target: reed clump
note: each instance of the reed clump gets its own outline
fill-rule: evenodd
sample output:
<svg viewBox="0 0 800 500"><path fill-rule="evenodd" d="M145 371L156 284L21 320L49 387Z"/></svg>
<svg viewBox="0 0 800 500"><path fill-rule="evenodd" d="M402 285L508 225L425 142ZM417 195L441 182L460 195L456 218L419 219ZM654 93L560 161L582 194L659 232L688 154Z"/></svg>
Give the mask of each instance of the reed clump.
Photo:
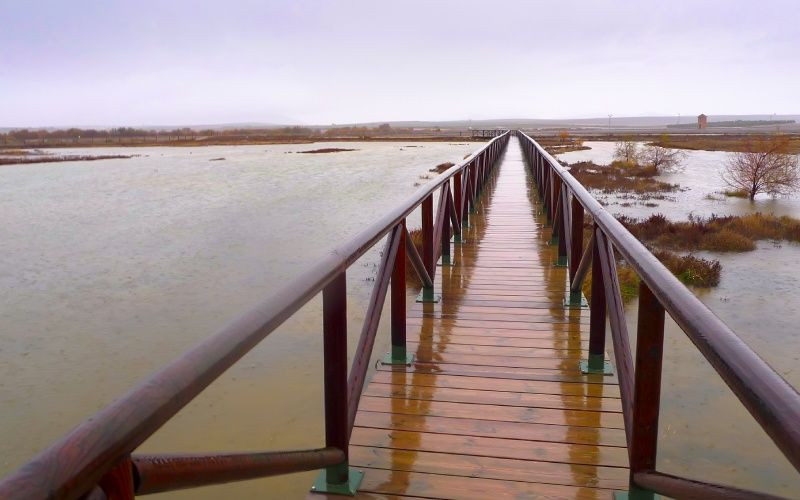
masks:
<svg viewBox="0 0 800 500"><path fill-rule="evenodd" d="M430 169L429 170L430 172L441 173L445 172L447 170L455 164L451 162L447 162L437 165L437 166Z"/></svg>
<svg viewBox="0 0 800 500"><path fill-rule="evenodd" d="M743 198L748 198L749 194L745 191L741 190L725 190L721 192L723 193L722 194L728 197Z"/></svg>
<svg viewBox="0 0 800 500"><path fill-rule="evenodd" d="M674 275L684 284L699 287L713 287L718 285L720 280L722 267L718 260L701 258L690 254L686 255L680 255L667 250L650 249L656 258ZM624 303L639 295L640 279L632 267L621 259L617 259L616 265L621 297ZM591 302L591 273L589 273L583 283L582 290L587 299Z"/></svg>
<svg viewBox="0 0 800 500"><path fill-rule="evenodd" d="M690 217L688 221L670 222L664 215L656 214L642 220L624 216L618 216L618 220L635 236L641 241L662 249L691 251L742 252L755 250L757 240L780 240L800 242L800 220L785 216L778 216L757 212L740 216L721 216L713 215L707 218Z"/></svg>
<svg viewBox="0 0 800 500"><path fill-rule="evenodd" d="M718 260L707 259L694 256L690 254L682 256L666 250L652 250L652 252L682 283L700 287L712 287L718 285L720 280L722 267Z"/></svg>
<svg viewBox="0 0 800 500"><path fill-rule="evenodd" d="M655 167L647 165L640 165L634 162L615 161L605 167L591 162L580 162L570 165L570 173L584 186L589 189L595 189L607 194L620 192L624 191L638 193L669 192L676 191L680 186L676 184L672 184L655 179L659 173Z"/></svg>
<svg viewBox="0 0 800 500"><path fill-rule="evenodd" d="M620 287L620 292L623 302L627 302L638 295L639 291L640 279L634 270L626 262L618 260L616 266L617 276ZM588 301L591 301L592 272L588 272L581 289Z"/></svg>

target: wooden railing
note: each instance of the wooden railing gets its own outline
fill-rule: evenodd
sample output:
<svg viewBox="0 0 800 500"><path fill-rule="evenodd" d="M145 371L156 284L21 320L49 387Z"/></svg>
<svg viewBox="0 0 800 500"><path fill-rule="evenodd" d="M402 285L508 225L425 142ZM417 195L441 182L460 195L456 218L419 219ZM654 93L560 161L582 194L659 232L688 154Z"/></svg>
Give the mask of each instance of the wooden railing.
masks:
<svg viewBox="0 0 800 500"><path fill-rule="evenodd" d="M130 498L137 495L324 468L313 489L320 492L353 494L361 475L348 466L348 444L387 292L391 283L391 351L385 363L408 364L406 348L406 306L405 267L407 255L424 285L419 301L438 300L434 292L436 261L449 258L451 238L460 236L462 226L510 137L507 131L487 143L481 149L419 189L412 196L343 245L263 303L233 321L221 331L206 339L89 419L0 482L0 499L84 498ZM225 371L321 291L323 300L325 448L310 450L205 455L131 455L149 437ZM388 235L353 362L348 375L347 356L346 271L360 256ZM423 251L420 257L406 230L405 218L421 205L422 215ZM434 215L434 196L438 195L438 207Z"/></svg>
<svg viewBox="0 0 800 500"><path fill-rule="evenodd" d="M676 498L755 498L769 495L669 475L656 470L656 460L665 312L671 316L796 469L800 472L800 394L753 351L678 280L564 168L532 138L518 131L524 154L532 171L542 203L553 229L552 243L558 245L558 260L569 268L570 291L564 302L567 307L582 307L581 285L591 267L590 337L588 358L583 364L584 372L605 373L604 352L607 319L610 326L615 363L618 376L630 463L631 481L635 486ZM632 357L616 268L615 251L631 266L640 278L640 288L635 363ZM587 214L592 220L592 237L584 246L584 219Z"/></svg>

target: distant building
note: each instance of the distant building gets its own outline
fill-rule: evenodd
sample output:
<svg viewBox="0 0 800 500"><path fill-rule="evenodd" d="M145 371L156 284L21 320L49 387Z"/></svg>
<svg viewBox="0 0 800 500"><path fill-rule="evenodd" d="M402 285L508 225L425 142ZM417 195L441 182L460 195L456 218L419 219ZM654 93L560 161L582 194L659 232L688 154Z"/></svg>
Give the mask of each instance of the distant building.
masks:
<svg viewBox="0 0 800 500"><path fill-rule="evenodd" d="M698 129L705 129L708 127L707 116L704 114L700 114L697 118L698 125Z"/></svg>

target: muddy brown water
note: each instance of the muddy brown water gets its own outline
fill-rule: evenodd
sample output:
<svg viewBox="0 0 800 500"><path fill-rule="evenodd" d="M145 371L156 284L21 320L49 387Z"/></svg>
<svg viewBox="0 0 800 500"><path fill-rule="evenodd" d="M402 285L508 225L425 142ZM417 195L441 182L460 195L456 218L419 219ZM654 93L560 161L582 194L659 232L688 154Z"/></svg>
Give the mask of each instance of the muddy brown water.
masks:
<svg viewBox="0 0 800 500"><path fill-rule="evenodd" d="M205 338L286 283L326 253L410 195L432 167L446 161L458 162L482 144L406 143L347 143L354 151L319 154L296 154L303 150L333 147L337 144L247 146L191 148L106 148L57 150L58 154L138 154L130 159L9 166L0 170L0 476L12 471L44 447L198 341ZM323 445L321 300L317 297L214 383L139 449L143 452L197 452L312 448ZM172 493L169 498L296 498L309 491L315 472ZM348 270L348 312L352 355L379 260L381 243ZM376 343L375 357L383 354L389 339L384 320ZM416 214L408 225L419 225Z"/></svg>
<svg viewBox="0 0 800 500"><path fill-rule="evenodd" d="M659 443L658 466L660 470L704 480L764 491L792 498L800 498L800 477L675 323L667 317ZM800 320L800 247L797 243L760 241L755 251L742 253L722 253L700 252L695 255L719 260L723 267L720 286L708 289L692 288L694 293L782 376L795 387L800 387L800 337L796 334ZM745 214L758 211L800 218L800 197L777 198L761 195L752 203L745 199L724 197L717 193L727 188L719 175L729 153L714 151L685 151L686 157L679 171L658 177L666 182L681 184L682 191L667 194L668 200L649 200L659 206L648 207L639 202L613 195L600 195L610 212L640 217L661 213L674 220L685 220L689 214L706 217L712 214ZM612 161L614 142L586 142L592 149L561 154L559 158L569 163L588 160L602 165ZM629 332L635 345L637 304L635 300L625 306Z"/></svg>

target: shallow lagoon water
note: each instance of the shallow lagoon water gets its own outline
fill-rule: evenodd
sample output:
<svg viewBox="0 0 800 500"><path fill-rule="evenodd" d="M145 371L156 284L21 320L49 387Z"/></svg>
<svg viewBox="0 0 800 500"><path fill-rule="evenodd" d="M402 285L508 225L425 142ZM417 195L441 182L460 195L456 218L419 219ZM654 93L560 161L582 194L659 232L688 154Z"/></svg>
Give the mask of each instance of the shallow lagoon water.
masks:
<svg viewBox="0 0 800 500"><path fill-rule="evenodd" d="M371 142L186 148L104 148L56 150L58 154L138 154L132 159L26 165L0 167L0 404L0 474L5 475L65 432L201 339L214 333L240 313L264 299L333 248L410 195L430 167L446 161L458 162L481 144ZM140 448L145 452L193 452L309 448L323 445L321 300L317 297L224 375ZM313 480L314 472L169 494L170 498L252 498L267 493L276 498L302 497ZM379 257L380 243L347 271L351 353L356 342ZM358 151L299 155L297 151L344 146ZM387 329L381 328L374 355L380 356L388 341Z"/></svg>
<svg viewBox="0 0 800 500"><path fill-rule="evenodd" d="M800 477L675 323L667 318L659 443L659 469L671 473L797 498L800 493ZM782 376L795 387L800 387L800 338L796 334L800 318L800 247L796 243L761 241L754 252L736 253L697 253L701 257L718 259L723 267L720 286L708 289L693 288L694 293ZM719 175L728 153L712 151L687 151L681 171L661 176L662 181L680 184L682 191L668 194L674 200L652 200L658 207L651 207L612 195L599 195L611 213L642 217L659 212L674 220L686 219L689 214L707 217L712 214L743 214L757 211L800 217L800 197L772 198L761 195L752 204L746 200L715 195L713 200L705 197L726 188ZM592 149L561 154L558 158L569 163L590 160L602 165L612 160L614 142L586 142ZM635 346L637 304L635 300L625 306L631 340Z"/></svg>

